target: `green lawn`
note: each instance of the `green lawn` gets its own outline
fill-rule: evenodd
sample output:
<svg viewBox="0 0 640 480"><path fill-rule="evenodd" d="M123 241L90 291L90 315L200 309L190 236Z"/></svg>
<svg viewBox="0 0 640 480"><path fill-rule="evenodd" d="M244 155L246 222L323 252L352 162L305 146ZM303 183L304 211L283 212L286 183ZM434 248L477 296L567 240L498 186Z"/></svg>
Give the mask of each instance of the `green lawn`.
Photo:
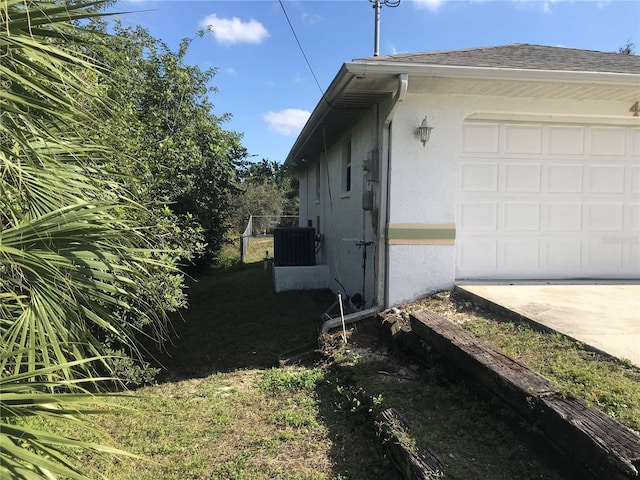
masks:
<svg viewBox="0 0 640 480"><path fill-rule="evenodd" d="M273 292L271 272L260 261L246 266L229 261L230 267L196 279L189 286L190 306L174 324L178 335L162 360L165 368L156 385L134 390L132 396L111 400L118 412L95 417L102 432L108 434L110 444L145 457L141 459L102 457L83 454L79 459L93 478L100 473L110 480L181 479L250 479L395 480L400 478L377 441L368 411L349 393L362 388L376 400L377 408L396 407L413 421L412 439L418 447L431 446L441 457L451 479L560 479L557 473L496 415L492 408L469 393L464 386L451 384L439 369L426 369L387 354L361 327L351 333L349 344L335 350L336 362L304 367L275 368L279 354L316 339L320 314L334 301L327 292L291 292L277 295ZM73 424L63 428L74 436L78 434Z"/></svg>

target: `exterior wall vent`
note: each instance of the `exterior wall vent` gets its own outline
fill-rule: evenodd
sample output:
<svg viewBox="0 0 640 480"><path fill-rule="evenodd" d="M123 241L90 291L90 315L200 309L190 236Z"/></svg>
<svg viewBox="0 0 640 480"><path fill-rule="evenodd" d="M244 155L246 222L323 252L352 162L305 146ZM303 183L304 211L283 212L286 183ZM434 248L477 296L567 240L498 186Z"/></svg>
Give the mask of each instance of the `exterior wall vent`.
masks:
<svg viewBox="0 0 640 480"><path fill-rule="evenodd" d="M315 228L295 228L286 227L274 229L274 266L312 266L316 264L315 245Z"/></svg>

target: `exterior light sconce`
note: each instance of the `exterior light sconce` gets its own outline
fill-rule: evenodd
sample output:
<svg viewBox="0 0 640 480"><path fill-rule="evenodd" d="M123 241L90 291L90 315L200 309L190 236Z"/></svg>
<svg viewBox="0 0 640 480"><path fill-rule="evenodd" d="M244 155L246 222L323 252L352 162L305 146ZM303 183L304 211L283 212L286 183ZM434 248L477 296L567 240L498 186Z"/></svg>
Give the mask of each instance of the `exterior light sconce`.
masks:
<svg viewBox="0 0 640 480"><path fill-rule="evenodd" d="M422 143L424 148L429 141L431 133L433 127L428 126L427 121L427 117L425 116L420 126L417 128L416 133Z"/></svg>

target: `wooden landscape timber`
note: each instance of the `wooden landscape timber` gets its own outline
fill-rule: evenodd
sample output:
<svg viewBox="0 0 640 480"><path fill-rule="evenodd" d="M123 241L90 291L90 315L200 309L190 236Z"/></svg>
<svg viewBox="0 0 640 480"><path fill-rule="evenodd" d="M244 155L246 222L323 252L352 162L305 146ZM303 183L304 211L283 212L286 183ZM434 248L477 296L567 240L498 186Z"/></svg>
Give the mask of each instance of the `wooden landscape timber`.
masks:
<svg viewBox="0 0 640 480"><path fill-rule="evenodd" d="M410 441L408 421L395 409L389 408L380 413L375 423L378 435L386 448L394 464L406 480L446 480L447 478L444 474L444 468L439 458L431 450L418 451Z"/></svg>
<svg viewBox="0 0 640 480"><path fill-rule="evenodd" d="M595 479L639 479L640 461L640 435L595 408L588 406L585 401L570 394L564 395L555 388L551 381L496 350L448 320L428 311L420 311L410 315L411 328L414 333L439 353L468 379L501 403L514 411L529 424L539 430L545 439L569 462L574 464L577 469L585 471Z"/></svg>
<svg viewBox="0 0 640 480"><path fill-rule="evenodd" d="M381 446L385 449L394 466L404 480L447 480L444 470L444 466L436 453L426 446L417 447L410 430L409 420L397 410L393 408L387 408L381 411L376 406L372 396L362 388L347 380L338 392L342 400L335 405L346 405L352 412L357 410L365 415L367 422L372 422ZM331 336L326 334L323 338L323 353L326 360L332 363L341 374L345 374L344 369L334 359L331 352ZM342 335L339 342L342 346Z"/></svg>

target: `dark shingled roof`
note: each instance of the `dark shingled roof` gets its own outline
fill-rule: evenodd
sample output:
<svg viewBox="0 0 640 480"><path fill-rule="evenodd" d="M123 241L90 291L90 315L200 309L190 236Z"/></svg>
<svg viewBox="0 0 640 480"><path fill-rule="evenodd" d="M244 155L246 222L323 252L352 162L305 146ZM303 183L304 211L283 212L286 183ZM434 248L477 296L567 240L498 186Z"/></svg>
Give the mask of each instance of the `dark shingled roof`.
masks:
<svg viewBox="0 0 640 480"><path fill-rule="evenodd" d="M353 60L389 62L454 66L538 70L600 72L640 74L640 56L560 47L524 44L513 44L502 46L445 51L399 54L364 58Z"/></svg>

